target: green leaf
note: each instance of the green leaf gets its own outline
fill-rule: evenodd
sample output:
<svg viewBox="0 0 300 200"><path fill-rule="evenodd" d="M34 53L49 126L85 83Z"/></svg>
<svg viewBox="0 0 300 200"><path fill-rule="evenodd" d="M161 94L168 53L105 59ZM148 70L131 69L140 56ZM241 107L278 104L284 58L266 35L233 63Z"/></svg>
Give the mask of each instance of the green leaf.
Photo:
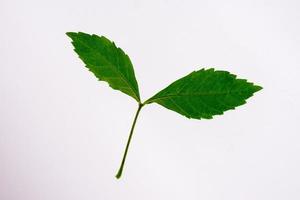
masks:
<svg viewBox="0 0 300 200"><path fill-rule="evenodd" d="M131 128L120 166L116 176L119 179L122 175L128 151L138 117L143 107L151 103L157 103L167 108L183 115L189 118L201 119L202 118L210 119L215 115L221 115L224 111L229 110L246 103L246 99L250 97L256 92L263 88L253 84L244 79L237 79L236 76L225 71L216 71L213 69L204 69L190 73L190 74L174 82L164 89L143 103L141 103L138 86L135 76L132 64L128 56L112 42L103 36L91 35L80 32L68 32L67 34L71 39L76 52L89 70L101 81L105 81L114 89L119 90L137 100L138 106Z"/></svg>
<svg viewBox="0 0 300 200"><path fill-rule="evenodd" d="M68 32L67 35L73 40L72 43L75 49L74 49L89 70L94 73L97 78L102 81L106 81L113 89L119 90L128 95L132 97L140 103L140 98L138 86L135 76L134 70L131 62L128 56L124 53L122 49L118 48L115 44L108 39L103 36L91 35L85 33L79 32L78 33L72 32Z"/></svg>
<svg viewBox="0 0 300 200"><path fill-rule="evenodd" d="M145 104L153 103L157 103L169 109L181 114L189 118L202 119L200 118L210 119L215 115L221 115L225 111L229 110L246 103L246 99L252 96L256 92L263 88L252 83L248 82L244 79L237 79L236 76L225 71L216 71L213 69L201 69L200 71L195 71L184 77L174 82L164 89L146 101Z"/></svg>

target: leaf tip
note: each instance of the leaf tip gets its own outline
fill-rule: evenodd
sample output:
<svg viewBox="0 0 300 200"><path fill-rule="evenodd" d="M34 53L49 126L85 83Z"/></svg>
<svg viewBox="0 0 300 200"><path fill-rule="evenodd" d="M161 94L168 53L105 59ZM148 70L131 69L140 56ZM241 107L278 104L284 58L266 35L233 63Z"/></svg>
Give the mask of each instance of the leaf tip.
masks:
<svg viewBox="0 0 300 200"><path fill-rule="evenodd" d="M73 39L74 36L78 34L74 32L66 32L65 34L72 39Z"/></svg>
<svg viewBox="0 0 300 200"><path fill-rule="evenodd" d="M263 87L258 85L254 85L256 92L262 90L263 88Z"/></svg>
<svg viewBox="0 0 300 200"><path fill-rule="evenodd" d="M263 89L263 87L258 85L256 85L252 83L252 89L253 93L255 93Z"/></svg>

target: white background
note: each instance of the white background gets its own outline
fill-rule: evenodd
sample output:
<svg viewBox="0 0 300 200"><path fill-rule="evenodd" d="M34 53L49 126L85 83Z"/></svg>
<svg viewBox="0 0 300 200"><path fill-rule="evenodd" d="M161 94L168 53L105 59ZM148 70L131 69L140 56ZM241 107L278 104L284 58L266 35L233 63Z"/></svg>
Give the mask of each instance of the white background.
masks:
<svg viewBox="0 0 300 200"><path fill-rule="evenodd" d="M300 4L298 0L200 1L155 0L149 1L103 1L97 0L68 1L0 0L0 7L0 200L115 200L119 199L138 200L183 200L300 200L300 130L299 126L300 118L299 60L300 56ZM122 179L117 181L114 176L118 169L136 108L135 100L108 87L106 83L97 81L73 52L69 38L64 34L68 31L81 31L105 36L113 40L132 58L143 101L175 80L194 70L206 67L228 70L265 88L249 99L247 104L212 120L189 120L156 104L150 105L143 109L136 127Z"/></svg>

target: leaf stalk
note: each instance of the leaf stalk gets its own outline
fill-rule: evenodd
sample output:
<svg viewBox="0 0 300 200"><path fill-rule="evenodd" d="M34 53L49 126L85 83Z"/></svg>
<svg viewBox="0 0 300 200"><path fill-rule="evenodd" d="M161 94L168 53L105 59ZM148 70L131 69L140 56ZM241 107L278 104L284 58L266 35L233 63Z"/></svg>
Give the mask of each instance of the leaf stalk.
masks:
<svg viewBox="0 0 300 200"><path fill-rule="evenodd" d="M121 164L119 169L115 177L118 179L122 176L122 174L123 170L127 155L129 147L131 141L135 126L137 119L141 110L144 105L143 103L139 103L137 111L135 115L134 119L130 132L126 146L123 156Z"/></svg>

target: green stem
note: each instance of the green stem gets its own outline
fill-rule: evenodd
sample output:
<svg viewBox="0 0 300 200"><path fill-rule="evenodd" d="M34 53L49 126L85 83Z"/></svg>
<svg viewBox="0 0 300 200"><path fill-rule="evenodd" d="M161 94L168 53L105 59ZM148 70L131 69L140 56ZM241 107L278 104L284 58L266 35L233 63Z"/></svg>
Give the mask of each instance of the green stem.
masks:
<svg viewBox="0 0 300 200"><path fill-rule="evenodd" d="M136 113L135 116L130 132L129 136L125 150L121 164L120 168L119 168L118 172L115 177L118 179L121 177L122 173L126 158L128 150L131 140L135 126L137 119L141 109L142 108L144 104L139 103L139 105Z"/></svg>

